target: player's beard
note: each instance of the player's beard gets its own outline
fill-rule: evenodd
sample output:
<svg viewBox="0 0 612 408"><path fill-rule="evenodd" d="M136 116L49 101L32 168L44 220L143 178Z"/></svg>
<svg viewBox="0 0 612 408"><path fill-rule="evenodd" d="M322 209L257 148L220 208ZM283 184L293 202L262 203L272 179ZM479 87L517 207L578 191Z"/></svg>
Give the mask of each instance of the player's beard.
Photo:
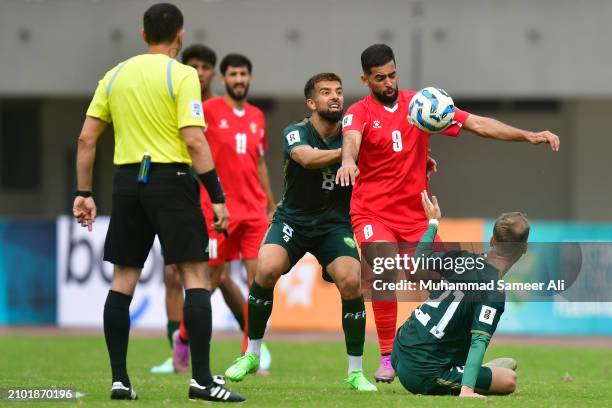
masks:
<svg viewBox="0 0 612 408"><path fill-rule="evenodd" d="M389 95L385 94L386 90L380 93L376 92L374 92L374 94L379 101L383 104L392 104L397 100L399 93L397 85L392 95Z"/></svg>
<svg viewBox="0 0 612 408"><path fill-rule="evenodd" d="M226 83L226 91L227 93L233 100L240 101L244 100L247 97L249 89L249 85L247 83L244 87L244 90L242 94L238 94L234 92L232 88L228 85Z"/></svg>
<svg viewBox="0 0 612 408"><path fill-rule="evenodd" d="M327 109L322 109L324 110L317 110L318 115L324 120L329 122L330 123L334 123L339 122L342 118L343 114L343 110L341 109L337 111L331 111Z"/></svg>

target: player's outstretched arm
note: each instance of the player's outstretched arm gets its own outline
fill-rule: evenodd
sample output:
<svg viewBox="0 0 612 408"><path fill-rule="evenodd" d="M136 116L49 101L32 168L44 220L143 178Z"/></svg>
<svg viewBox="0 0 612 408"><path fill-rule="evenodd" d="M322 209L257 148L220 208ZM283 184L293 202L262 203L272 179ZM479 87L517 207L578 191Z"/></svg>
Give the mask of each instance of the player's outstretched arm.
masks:
<svg viewBox="0 0 612 408"><path fill-rule="evenodd" d="M505 141L526 141L535 144L548 143L553 151L558 151L560 146L560 141L557 135L549 131L533 132L513 127L495 119L471 114L464 123L463 128L467 130L475 133L480 136Z"/></svg>
<svg viewBox="0 0 612 408"><path fill-rule="evenodd" d="M315 149L310 146L302 145L292 149L290 154L292 159L306 169L318 169L323 168L340 161L341 149L327 150L323 150Z"/></svg>
<svg viewBox="0 0 612 408"><path fill-rule="evenodd" d="M430 256L433 251L433 245L437 231L438 225L441 218L441 213L436 196L429 197L427 191L421 191L422 205L426 215L429 220L429 226L421 238L414 253L414 258Z"/></svg>
<svg viewBox="0 0 612 408"><path fill-rule="evenodd" d="M107 126L107 122L95 117L87 116L78 139L78 145L76 165L77 179L77 190L91 192L92 188L92 175L95 158L97 141ZM73 215L78 222L84 227L91 231L97 214L96 206L93 197L86 197L76 196L73 205Z"/></svg>
<svg viewBox="0 0 612 408"><path fill-rule="evenodd" d="M343 134L342 155L342 165L338 171L336 177L336 184L343 186L355 185L355 181L359 174L359 171L356 163L360 148L362 137L362 133L355 130L350 130Z"/></svg>

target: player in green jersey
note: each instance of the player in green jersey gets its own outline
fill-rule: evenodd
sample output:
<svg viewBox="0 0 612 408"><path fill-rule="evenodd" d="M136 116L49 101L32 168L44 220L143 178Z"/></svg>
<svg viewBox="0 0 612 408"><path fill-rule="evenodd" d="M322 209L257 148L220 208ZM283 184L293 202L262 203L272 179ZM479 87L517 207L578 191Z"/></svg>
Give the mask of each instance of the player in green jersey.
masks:
<svg viewBox="0 0 612 408"><path fill-rule="evenodd" d="M505 293L493 290L432 290L428 299L417 308L397 332L392 354L392 364L403 386L412 393L436 395L459 395L463 397L480 397L484 394L510 394L516 389L516 361L510 358L497 359L483 365L484 354L504 310ZM482 265L468 272L437 268L433 268L443 281L450 284L496 282L526 253L530 225L525 216L518 212L502 214L496 221L490 243L492 248L484 257L465 251L433 252L433 244L441 214L436 197L429 198L425 190L422 194L423 207L431 224L417 246L415 257L428 257L430 264L436 264L435 258L441 258L445 261L437 264L465 265L469 263Z"/></svg>
<svg viewBox="0 0 612 408"><path fill-rule="evenodd" d="M225 376L232 381L241 381L247 374L255 372L259 365L259 353L267 322L272 310L274 286L280 277L291 269L307 251L312 253L322 266L324 279L336 284L342 299L342 323L348 357L348 387L361 391L376 391L376 387L364 377L362 367L362 359L365 337L365 307L360 284L360 264L349 216L350 188L335 185L335 175L340 165L342 140L341 133L341 122L344 101L341 79L333 73L321 73L309 79L304 90L307 106L311 112L311 116L286 128L283 133L285 179L283 197L276 211L259 253L256 274L248 299L248 347L246 353L235 361L226 371Z"/></svg>

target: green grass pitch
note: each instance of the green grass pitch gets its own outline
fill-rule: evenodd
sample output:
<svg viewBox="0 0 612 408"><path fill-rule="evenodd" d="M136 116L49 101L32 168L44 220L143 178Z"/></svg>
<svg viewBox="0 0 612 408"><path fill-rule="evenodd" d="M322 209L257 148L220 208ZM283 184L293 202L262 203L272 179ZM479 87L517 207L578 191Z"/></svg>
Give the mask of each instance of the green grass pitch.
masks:
<svg viewBox="0 0 612 408"><path fill-rule="evenodd" d="M363 394L348 390L343 382L346 375L346 361L343 342L278 342L268 342L273 358L272 375L268 377L251 376L239 384L229 383L230 387L246 396L248 400L243 406L258 407L282 407L305 406L342 408L348 407L561 407L612 406L612 349L583 349L575 347L507 346L492 345L487 354L487 359L503 356L513 356L518 360L519 388L515 395L503 397L490 397L485 400L461 400L456 397L415 396L405 392L397 379L392 385L380 384L378 393ZM163 339L136 337L131 339L128 358L128 368L132 382L140 397L137 402L113 402L109 400L110 370L103 338L90 336L42 336L0 336L0 387L28 387L71 386L86 395L75 402L0 402L0 406L33 407L58 406L115 407L130 404L145 407L178 407L188 403L187 394L188 375L151 375L148 371L151 366L159 363L169 356L168 344ZM237 355L240 345L239 340L218 340L213 342L212 351L213 373L221 374ZM365 364L366 373L370 378L377 365L377 346L369 342L366 347Z"/></svg>

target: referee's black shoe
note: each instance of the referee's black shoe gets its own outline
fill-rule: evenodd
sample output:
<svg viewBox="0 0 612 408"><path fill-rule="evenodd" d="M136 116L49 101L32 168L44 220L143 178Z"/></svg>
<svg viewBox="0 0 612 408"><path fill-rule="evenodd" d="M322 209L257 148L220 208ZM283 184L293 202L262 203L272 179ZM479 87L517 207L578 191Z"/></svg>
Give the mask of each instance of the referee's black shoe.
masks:
<svg viewBox="0 0 612 408"><path fill-rule="evenodd" d="M129 387L124 386L122 382L113 382L111 392L111 400L137 400L138 396L131 386Z"/></svg>
<svg viewBox="0 0 612 408"><path fill-rule="evenodd" d="M202 400L214 402L242 402L247 400L244 397L237 393L230 390L225 387L225 380L223 376L213 376L213 383L207 386L202 386L193 379L191 380L189 390L189 399L193 401L196 400Z"/></svg>

